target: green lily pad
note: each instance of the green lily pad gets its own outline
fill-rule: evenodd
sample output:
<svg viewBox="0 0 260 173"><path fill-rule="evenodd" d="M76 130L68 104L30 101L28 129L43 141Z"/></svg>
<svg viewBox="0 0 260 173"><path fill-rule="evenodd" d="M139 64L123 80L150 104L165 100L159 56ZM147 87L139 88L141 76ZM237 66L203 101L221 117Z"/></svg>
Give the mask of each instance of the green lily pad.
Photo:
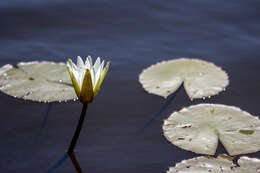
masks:
<svg viewBox="0 0 260 173"><path fill-rule="evenodd" d="M174 93L184 82L184 87L187 93L191 100L195 98L200 98L209 97L217 94L225 89L229 83L228 76L221 68L213 64L213 63L197 59L192 59L183 58L179 59L160 62L147 68L143 70L139 77L139 80L143 87L147 92L167 98L170 94Z"/></svg>
<svg viewBox="0 0 260 173"><path fill-rule="evenodd" d="M0 68L0 90L6 94L18 98L39 102L51 102L73 100L77 99L75 92L68 74L66 65L63 63L58 63L43 61L41 62L35 61L31 62L21 62L15 67L9 64L6 65Z"/></svg>
<svg viewBox="0 0 260 173"><path fill-rule="evenodd" d="M183 149L202 154L214 155L218 145L218 141L220 141L230 155L246 154L256 152L260 150L260 121L258 117L253 116L246 112L236 107L216 104L200 104L184 108L177 112L172 113L164 122L163 126L164 136L173 144Z"/></svg>
<svg viewBox="0 0 260 173"><path fill-rule="evenodd" d="M233 163L232 159L227 158L227 156L223 155L221 155L217 157L218 158L204 156L181 161L181 162L176 164L175 167L170 167L167 173L260 173L260 160L255 158L243 157L239 158L237 164Z"/></svg>

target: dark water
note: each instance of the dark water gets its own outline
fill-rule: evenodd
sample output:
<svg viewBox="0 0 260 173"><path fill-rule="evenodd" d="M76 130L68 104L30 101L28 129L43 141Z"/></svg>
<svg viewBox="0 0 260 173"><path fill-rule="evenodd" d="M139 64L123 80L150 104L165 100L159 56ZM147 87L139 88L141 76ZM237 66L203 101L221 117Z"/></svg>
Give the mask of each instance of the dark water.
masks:
<svg viewBox="0 0 260 173"><path fill-rule="evenodd" d="M9 63L14 64L21 61L44 60L65 61L70 57L91 55L95 57L100 56L111 60L112 66L100 92L93 104L89 106L87 118L77 146L76 155L77 159L85 173L118 172L164 172L172 165L182 160L194 157L199 155L177 148L164 139L161 128L162 122L172 112L189 105L204 102L219 103L237 106L255 115L260 115L259 103L260 91L260 50L260 1L254 0L232 0L228 1L220 0L207 1L203 0L174 0L158 1L154 0L126 1L115 1L101 0L97 1L47 0L2 0L0 4L0 66ZM48 105L26 102L9 97L0 93L0 173L33 173L44 172L62 157L68 146L79 116L81 108L81 103L73 102L52 105L45 127L41 128ZM230 75L230 84L226 91L211 99L190 101L182 88L176 96L162 113L153 119L155 115L167 101L155 95L148 95L138 82L138 74L146 67L158 61L170 59L179 57L193 57L211 61L222 67ZM53 172L58 173L68 173L75 172L71 160L67 160ZM248 155L260 158L260 152ZM218 153L226 152L219 146Z"/></svg>

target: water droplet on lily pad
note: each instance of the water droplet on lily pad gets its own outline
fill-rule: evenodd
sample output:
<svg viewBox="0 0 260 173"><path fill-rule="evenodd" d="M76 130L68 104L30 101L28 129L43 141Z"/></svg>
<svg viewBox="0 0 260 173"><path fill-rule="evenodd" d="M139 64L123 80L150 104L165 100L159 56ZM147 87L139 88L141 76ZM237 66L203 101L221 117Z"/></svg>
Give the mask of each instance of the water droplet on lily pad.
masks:
<svg viewBox="0 0 260 173"><path fill-rule="evenodd" d="M256 158L242 157L240 157L236 163L233 162L233 158L225 155L220 155L216 158L212 157L203 156L190 159L181 161L181 162L176 164L174 167L170 167L167 173L211 173L250 173L260 173L259 164L260 166L260 160Z"/></svg>
<svg viewBox="0 0 260 173"><path fill-rule="evenodd" d="M251 153L256 152L260 150L260 121L258 117L250 115L250 114L236 107L224 105L216 104L199 104L181 110L177 112L172 113L164 122L163 126L164 136L173 144L183 149L191 151L199 154L203 154L214 155L216 151L218 145L218 141L220 141L230 155L235 155ZM183 124L189 124L188 128L181 128ZM185 138L185 140L178 140L181 138ZM192 139L191 141L187 139Z"/></svg>
<svg viewBox="0 0 260 173"><path fill-rule="evenodd" d="M38 61L34 61L32 62L24 62L18 63L17 68L9 64L6 65L0 68L0 90L6 94L14 97L33 101L42 102L52 102L70 100L77 99L65 64L63 63L57 63L45 61L40 62Z"/></svg>
<svg viewBox="0 0 260 173"><path fill-rule="evenodd" d="M160 62L147 68L143 70L139 77L139 80L143 87L147 92L167 98L170 94L174 93L184 82L184 87L187 93L191 100L195 98L203 98L215 95L224 90L229 82L227 73L220 68L213 64L213 63L197 59L180 58L178 59Z"/></svg>

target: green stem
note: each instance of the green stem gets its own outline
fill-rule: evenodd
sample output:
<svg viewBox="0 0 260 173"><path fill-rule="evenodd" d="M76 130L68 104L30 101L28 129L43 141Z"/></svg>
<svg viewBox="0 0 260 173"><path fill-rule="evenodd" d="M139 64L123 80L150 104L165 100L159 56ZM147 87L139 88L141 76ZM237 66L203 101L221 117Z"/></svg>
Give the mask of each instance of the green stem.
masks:
<svg viewBox="0 0 260 173"><path fill-rule="evenodd" d="M71 155L73 152L78 139L79 135L81 131L82 126L83 124L87 109L88 105L89 104L83 104L82 110L79 121L77 126L73 137L70 144L69 148L67 152L68 155Z"/></svg>

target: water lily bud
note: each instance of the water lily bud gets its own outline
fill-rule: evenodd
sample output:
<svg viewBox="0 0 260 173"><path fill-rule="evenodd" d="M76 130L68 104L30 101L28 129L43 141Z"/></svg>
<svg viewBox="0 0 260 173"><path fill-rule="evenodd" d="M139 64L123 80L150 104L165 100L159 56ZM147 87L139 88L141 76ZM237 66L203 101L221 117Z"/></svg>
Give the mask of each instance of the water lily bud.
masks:
<svg viewBox="0 0 260 173"><path fill-rule="evenodd" d="M77 61L77 65L73 63L71 59L70 58L67 62L67 66L70 76L73 85L77 96L82 103L91 103L97 94L102 84L110 65L110 64L109 60L104 68L104 60L101 62L100 58L98 57L93 66L92 59L90 56L87 57L85 63L83 62L82 58L78 55Z"/></svg>

